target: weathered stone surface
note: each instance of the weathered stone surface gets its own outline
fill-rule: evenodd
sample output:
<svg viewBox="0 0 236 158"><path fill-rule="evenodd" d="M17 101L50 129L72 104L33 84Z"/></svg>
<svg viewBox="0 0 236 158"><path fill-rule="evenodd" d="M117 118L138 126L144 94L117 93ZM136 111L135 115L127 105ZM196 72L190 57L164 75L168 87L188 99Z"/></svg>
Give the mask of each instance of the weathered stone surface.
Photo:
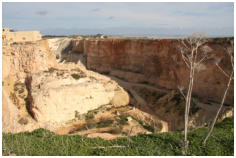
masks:
<svg viewBox="0 0 236 158"><path fill-rule="evenodd" d="M103 82L93 77L82 75L80 74L84 72L79 72L75 70L68 71L64 70L56 70L49 72L41 72L33 75L31 83L31 93L33 100L31 106L33 115L37 121L41 124L52 124L50 125L64 123L75 118L75 114L76 110L80 114L86 114L88 111L93 110L105 105L112 104L116 106L128 105L129 101L129 97L127 93L115 82L110 80L106 82L104 80ZM83 77L73 78L71 74L76 74Z"/></svg>
<svg viewBox="0 0 236 158"><path fill-rule="evenodd" d="M32 73L36 73L40 71L46 70L52 66L56 66L57 62L56 62L54 54L50 52L46 41L42 41L37 43L33 43L25 44L27 43L21 44L8 46L4 46L3 49L2 59L3 63L3 70L2 74L3 80L9 75L13 76L18 80L24 80L26 76L31 74Z"/></svg>
<svg viewBox="0 0 236 158"><path fill-rule="evenodd" d="M6 133L10 132L12 133L16 133L26 131L31 131L39 127L37 123L38 122L36 122L30 118L25 116L24 115L12 102L9 98L4 89L2 92L2 115L3 113L2 122L2 131Z"/></svg>
<svg viewBox="0 0 236 158"><path fill-rule="evenodd" d="M178 85L183 86L187 89L188 70L176 48L179 43L175 40L128 40L124 39L80 40L64 38L52 40L49 48L47 41L41 41L36 43L7 46L3 46L3 77L4 85L9 85L3 87L3 132L10 132L29 131L39 127L53 130L57 127L61 127L68 121L75 119L91 110L94 110L104 105L116 106L124 106L128 104L130 99L127 93L120 85L121 85L133 95L136 100L133 105L140 109L140 115L144 116L141 110L147 113L148 117L146 117L142 120L150 120L152 124L158 125L161 124L162 128L156 127L156 131L160 132L164 132L183 128L184 101L176 91L161 96L155 93L148 93L144 94L144 88L147 87L152 90L162 87L166 89L176 89ZM210 61L203 64L204 69L196 75L193 95L208 100L220 101L227 79ZM20 94L27 96L27 102L28 110L38 122L35 121L26 116L9 97L9 94L16 93L13 86L16 81L24 82L27 75L27 92ZM199 104L200 109L191 116L190 121L190 126L202 126L213 118L216 110L217 104ZM228 58L223 49L228 44L223 41L223 43L216 43L212 42L208 43L218 57L222 58L221 65L227 72L230 70L230 63ZM86 66L91 69L101 72L109 73L113 75L128 81L125 85L118 84L108 76L105 76L92 71L86 70ZM233 116L233 109L230 105L230 108L224 107L220 119ZM228 94L227 103L231 104L233 100L233 88L231 88ZM134 95L135 91L134 85L136 85L143 90ZM59 61L65 60L65 62L56 63L56 55L59 55ZM105 108L100 108L102 116ZM142 109L141 105L149 108ZM195 111L194 106L190 109ZM145 83L152 83L149 86ZM84 56L88 59L84 61ZM22 96L22 100L26 99Z"/></svg>
<svg viewBox="0 0 236 158"><path fill-rule="evenodd" d="M115 106L116 107L120 106L124 106L128 104L129 102L129 95L124 90L120 89L117 90L113 93L115 93L114 96L111 101L111 104Z"/></svg>
<svg viewBox="0 0 236 158"><path fill-rule="evenodd" d="M72 42L70 41L73 41L69 38L52 38L54 39L49 39L47 40L48 42L49 47L51 51L55 54L58 59L60 58L63 53L68 53L68 51L72 49Z"/></svg>
<svg viewBox="0 0 236 158"><path fill-rule="evenodd" d="M177 40L170 40L166 39L156 40L147 39L149 40L109 39L105 39L101 40L85 40L83 44L84 46L84 52L87 57L87 68L101 72L110 73L116 76L121 75L121 78L134 82L147 82L163 88L172 89L177 89L178 86L183 86L187 89L189 71L182 59L177 47L179 44ZM222 90L226 87L227 79L214 64L212 60L208 61L203 63L205 69L198 73L196 75L194 82L193 95L205 100L211 100L220 102L223 93ZM226 72L230 72L231 68L230 59L225 50L225 48L229 45L227 41L222 40L221 42L212 41L207 44L213 51L209 53L216 55L215 56L222 59L220 64ZM226 100L226 104L233 104L234 97L233 85L233 81ZM138 76L134 77L135 72Z"/></svg>

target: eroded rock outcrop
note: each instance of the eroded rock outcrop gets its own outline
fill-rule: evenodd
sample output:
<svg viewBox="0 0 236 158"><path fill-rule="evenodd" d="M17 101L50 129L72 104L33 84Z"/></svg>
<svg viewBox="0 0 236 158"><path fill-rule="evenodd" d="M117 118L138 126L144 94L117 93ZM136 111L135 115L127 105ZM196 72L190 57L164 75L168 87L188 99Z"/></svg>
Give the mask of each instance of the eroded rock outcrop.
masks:
<svg viewBox="0 0 236 158"><path fill-rule="evenodd" d="M84 52L87 58L87 68L104 73L109 73L113 75L132 82L143 82L153 84L158 87L162 87L168 89L175 89L179 86L187 88L189 71L182 59L179 51L177 47L179 44L177 40L163 39L154 40L150 39L145 40L139 39L136 40L132 39L114 39L92 40L84 40ZM204 69L199 73L197 73L194 82L193 95L200 98L204 101L213 101L220 102L223 93L222 91L225 87L227 82L227 78L215 65L211 59L204 63ZM213 50L209 53L222 60L220 64L226 72L230 72L231 70L230 59L226 52L225 48L230 45L227 40L222 40L219 42L212 40L206 44ZM233 81L225 102L232 105L234 100Z"/></svg>
<svg viewBox="0 0 236 158"><path fill-rule="evenodd" d="M31 131L34 129L39 127L36 121L35 121L29 116L26 108L26 104L25 100L28 93L25 84L25 78L30 75L41 71L46 70L53 66L57 66L57 63L55 59L55 56L49 49L46 41L42 41L38 42L26 43L21 43L10 45L3 45L2 62L3 62L2 73L2 79L3 91L2 89L3 105L2 103L3 109L2 108L3 118L2 122L3 126L3 132L13 132L13 133L25 131Z"/></svg>
<svg viewBox="0 0 236 158"><path fill-rule="evenodd" d="M78 69L69 71L65 70L49 69L49 71L45 71L37 73L32 75L31 88L32 102L30 108L35 119L39 122L41 126L46 126L46 128L53 128L74 119L75 115L81 114L85 114L89 111L96 109L102 106L108 105L117 106L123 106L129 104L129 97L127 93L114 81L110 80L100 80L92 76L88 76L84 73Z"/></svg>
<svg viewBox="0 0 236 158"><path fill-rule="evenodd" d="M26 43L14 45L7 46L3 46L3 52L2 56L3 66L3 70L2 74L3 80L9 75L14 76L16 80L24 80L26 76L32 73L36 73L40 71L46 70L51 67L57 65L57 63L55 59L55 56L49 49L46 41L40 41L42 42L34 43Z"/></svg>
<svg viewBox="0 0 236 158"><path fill-rule="evenodd" d="M17 108L15 104L13 104L11 100L8 96L5 90L3 88L2 95L2 115L3 113L2 122L2 131L6 133L10 132L12 133L16 133L26 131L31 131L39 127L36 121L35 122L32 118L25 116L23 112Z"/></svg>
<svg viewBox="0 0 236 158"><path fill-rule="evenodd" d="M121 121L128 123L124 127L123 131L128 132L133 124L130 124L130 118L136 120L135 125L141 129L138 133L150 131L145 127L149 126L153 128L150 132L164 132L183 128L184 98L176 91L171 92L167 89L176 89L178 85L186 87L188 76L188 70L176 48L179 43L175 40L152 40L102 39L98 40L90 39L83 39L59 38L46 41L40 41L35 43L6 46L3 47L3 79L4 83L3 108L5 112L3 120L4 132L14 132L30 130L40 127L52 130L62 127L68 122L72 120L81 121L80 123L89 121L85 124L90 126L91 120L81 120L85 115L96 112L95 120L97 115L103 115L105 111L111 114L113 122L111 126L116 125L119 129ZM207 101L220 101L227 78L209 61L204 64L204 68L200 73L196 75L194 91L194 97L200 98L204 100L206 104L199 102L197 106L193 105L191 109L193 113L190 120L190 125L196 127L206 125L213 117L216 110L217 104L208 104ZM211 42L207 44L213 49L215 54L222 59L220 64L226 71L230 70L229 60L225 54L224 49L227 44L227 40L222 43ZM230 106L223 108L222 116L220 118L233 116L233 108ZM233 98L233 88L228 92L227 104L232 104ZM29 118L22 110L25 106L34 120ZM129 107L133 110L113 110L121 106ZM86 69L86 67L92 70L109 74L106 76L100 74ZM78 127L72 130L78 130Z"/></svg>
<svg viewBox="0 0 236 158"><path fill-rule="evenodd" d="M83 52L84 52L84 40L80 39L64 38L52 38L54 39L49 39L47 40L49 45L50 50L54 53L56 57L58 62L71 62L76 63L80 62L84 64L85 66L86 62L86 59Z"/></svg>
<svg viewBox="0 0 236 158"><path fill-rule="evenodd" d="M70 52L68 51L72 49L72 39L68 38L52 38L54 39L49 39L47 40L48 42L49 47L52 52L54 52L54 55L55 53L57 59L61 58L61 55L65 53L66 53Z"/></svg>
<svg viewBox="0 0 236 158"><path fill-rule="evenodd" d="M61 43L62 46L58 47L58 49L51 49L56 54L60 54L61 60L77 62L83 57L83 62L87 68L98 72L112 75L131 82L152 84L158 87L162 87L168 89L177 89L179 86L187 88L189 71L182 58L178 48L179 44L178 40L172 39L116 39L118 38L110 39L70 39L67 38L63 39L55 39L49 40L50 45L58 46L54 43ZM221 59L220 66L227 72L231 71L230 59L226 52L226 49L229 45L229 39L224 39L219 41L210 39L207 45L213 50L209 53L215 57L202 64L202 70L196 74L194 82L193 95L200 98L203 102L211 101L220 102L222 94L222 89L224 89L227 82L227 78L216 66L213 59L216 58ZM231 87L227 96L226 101L227 104L233 104L233 81ZM66 54L64 50L67 50Z"/></svg>

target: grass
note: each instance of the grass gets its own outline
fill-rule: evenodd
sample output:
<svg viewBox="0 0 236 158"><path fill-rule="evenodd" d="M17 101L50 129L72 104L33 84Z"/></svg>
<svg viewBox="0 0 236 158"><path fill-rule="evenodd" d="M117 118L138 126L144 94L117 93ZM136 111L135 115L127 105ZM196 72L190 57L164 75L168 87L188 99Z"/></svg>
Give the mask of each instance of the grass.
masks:
<svg viewBox="0 0 236 158"><path fill-rule="evenodd" d="M183 155L182 150L184 133L182 132L154 133L156 134L134 136L130 137L131 141L130 146L126 148L116 148L94 149L92 147L100 146L127 145L128 140L125 138L120 138L113 140L104 140L100 138L89 138L76 135L77 136L58 135L43 129L38 129L32 132L26 132L15 134L9 134L3 133L3 147L2 149L3 155L8 155L13 153L17 155L40 156L47 155L53 156L60 155L64 156L77 155L83 156L90 155L99 155L103 156L108 155L118 155L129 156L140 155L138 156L151 155ZM202 128L196 129L190 132L188 138L190 142L189 145L189 151L188 155L214 155L218 156L223 155L234 155L234 144L233 119L226 119L222 122L217 124L212 134L209 138L205 147L204 148L201 144L207 132L207 128Z"/></svg>

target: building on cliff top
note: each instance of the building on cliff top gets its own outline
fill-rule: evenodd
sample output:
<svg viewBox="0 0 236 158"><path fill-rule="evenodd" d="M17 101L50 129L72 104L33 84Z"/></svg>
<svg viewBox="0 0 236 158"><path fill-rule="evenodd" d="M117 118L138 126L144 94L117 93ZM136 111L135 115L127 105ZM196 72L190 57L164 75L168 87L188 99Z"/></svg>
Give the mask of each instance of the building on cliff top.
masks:
<svg viewBox="0 0 236 158"><path fill-rule="evenodd" d="M41 40L42 38L42 36L39 31L13 31L7 28L3 28L2 31L2 40L9 43L14 42L25 42Z"/></svg>

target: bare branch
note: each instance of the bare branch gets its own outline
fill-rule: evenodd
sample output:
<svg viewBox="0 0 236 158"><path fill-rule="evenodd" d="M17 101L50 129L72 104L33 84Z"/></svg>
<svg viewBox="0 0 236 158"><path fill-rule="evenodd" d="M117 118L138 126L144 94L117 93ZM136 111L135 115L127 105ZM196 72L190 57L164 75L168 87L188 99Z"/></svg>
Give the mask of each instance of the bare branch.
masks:
<svg viewBox="0 0 236 158"><path fill-rule="evenodd" d="M232 68L234 71L234 58L235 57L231 56L231 62Z"/></svg>
<svg viewBox="0 0 236 158"><path fill-rule="evenodd" d="M201 47L201 51L202 50L204 54L206 54L212 51L212 48L208 47L210 46L205 45Z"/></svg>
<svg viewBox="0 0 236 158"><path fill-rule="evenodd" d="M128 133L127 140L128 138L128 148L130 145L130 135L132 131L133 127L134 126L132 126Z"/></svg>
<svg viewBox="0 0 236 158"><path fill-rule="evenodd" d="M205 139L204 138L203 145L205 145L207 140L211 134L214 128L216 122L223 106L225 101L225 99L227 95L229 87L230 87L231 81L233 78L234 71L232 71L229 77L229 78L226 89L224 90L224 94L221 101L220 107L219 107L215 116L208 132Z"/></svg>
<svg viewBox="0 0 236 158"><path fill-rule="evenodd" d="M184 39L182 39L181 42L183 44L186 49L188 49L188 46L186 44Z"/></svg>
<svg viewBox="0 0 236 158"><path fill-rule="evenodd" d="M199 66L201 63L202 62L208 59L208 57L205 53L204 57L201 58L196 64L196 66Z"/></svg>
<svg viewBox="0 0 236 158"><path fill-rule="evenodd" d="M184 61L188 68L190 68L189 62L188 64L189 59L182 54L182 57Z"/></svg>
<svg viewBox="0 0 236 158"><path fill-rule="evenodd" d="M218 65L220 64L216 64L216 65L219 69L225 76L229 78L229 75Z"/></svg>
<svg viewBox="0 0 236 158"><path fill-rule="evenodd" d="M226 49L227 54L230 56L232 67L234 70L234 61L233 50L233 46L231 43L231 46L227 48Z"/></svg>
<svg viewBox="0 0 236 158"><path fill-rule="evenodd" d="M184 118L185 122L184 127L184 153L187 154L188 146L188 142L189 142L187 138L188 130L189 108L190 110L191 102L192 92L194 80L195 68L200 71L201 70L206 67L202 67L205 66L200 64L200 63L207 59L207 51L204 50L203 52L206 53L200 60L197 67L198 53L198 49L206 42L206 38L204 38L203 34L194 34L190 36L181 41L182 45L183 45L180 52L184 61L189 68L190 69L189 80L188 88L186 96L184 94L182 90L182 88L178 87L180 91L180 92L184 97L186 101L185 106L185 111Z"/></svg>
<svg viewBox="0 0 236 158"><path fill-rule="evenodd" d="M183 92L184 87L182 87L178 86L178 88L181 94L184 98L186 101L186 97Z"/></svg>
<svg viewBox="0 0 236 158"><path fill-rule="evenodd" d="M194 64L194 67L197 72L199 72L206 69L206 66L204 64L198 63L200 64Z"/></svg>
<svg viewBox="0 0 236 158"><path fill-rule="evenodd" d="M217 111L212 123L208 132L205 139L204 138L203 145L205 145L207 140L211 134L214 128L216 122L223 106L228 92L228 90L231 84L231 80L235 79L233 78L234 74L234 64L233 47L233 40L231 40L231 47L226 48L226 51L227 53L230 57L232 66L232 70L229 76L220 66L219 65L219 64L221 60L222 59L216 60L216 66L222 71L224 75L228 77L228 81L226 89L224 90L224 94L222 98L220 106Z"/></svg>
<svg viewBox="0 0 236 158"><path fill-rule="evenodd" d="M193 59L194 65L196 63L198 54L198 46L199 48L198 44L194 50L196 52L194 56L193 54L194 58L194 61Z"/></svg>

